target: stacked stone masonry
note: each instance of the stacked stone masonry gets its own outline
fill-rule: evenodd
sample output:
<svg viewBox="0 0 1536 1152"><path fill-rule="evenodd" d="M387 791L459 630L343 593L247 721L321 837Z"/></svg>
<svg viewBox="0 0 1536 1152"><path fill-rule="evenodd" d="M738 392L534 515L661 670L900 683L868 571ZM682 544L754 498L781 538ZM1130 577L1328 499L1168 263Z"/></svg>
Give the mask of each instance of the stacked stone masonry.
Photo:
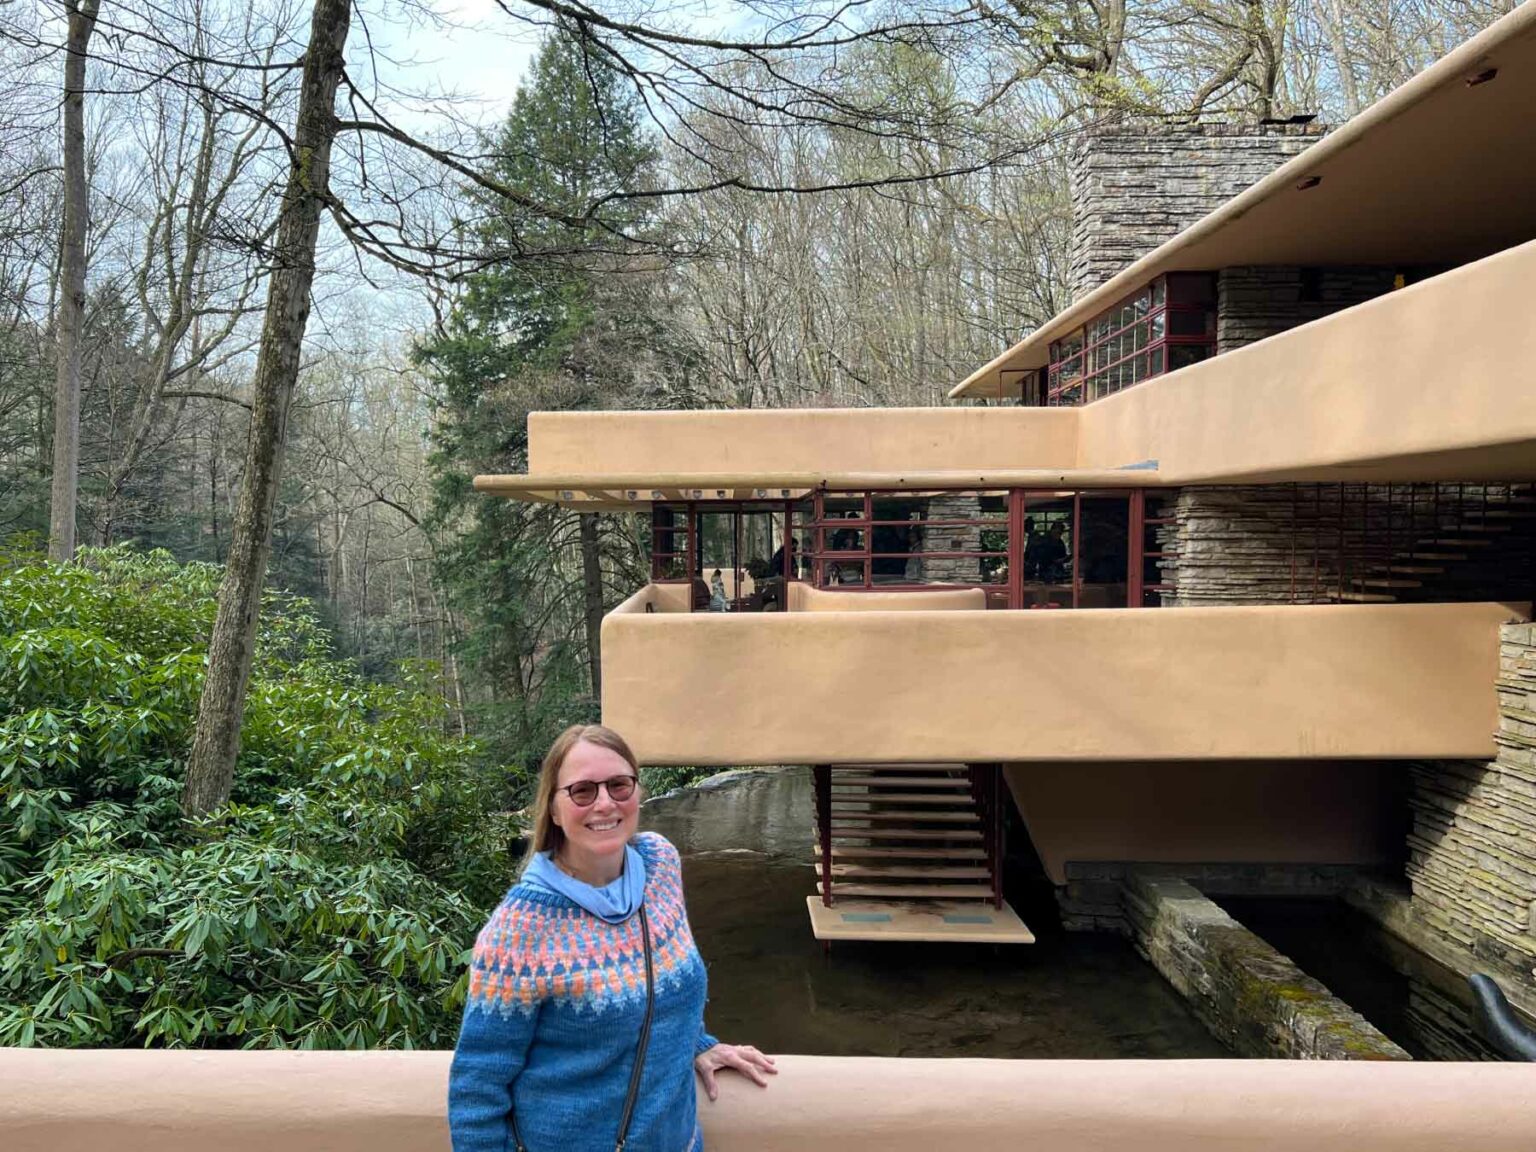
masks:
<svg viewBox="0 0 1536 1152"><path fill-rule="evenodd" d="M1164 606L1243 604L1324 603L1365 597L1406 602L1457 602L1528 599L1536 582L1536 514L1531 485L1417 484L1400 485L1327 484L1186 488L1162 504L1156 515L1173 521L1157 528L1160 583L1175 590L1163 594Z"/></svg>
<svg viewBox="0 0 1536 1152"><path fill-rule="evenodd" d="M1073 243L1070 276L1074 299L1088 294L1130 264L1203 217L1314 143L1325 132L1321 126L1261 126L1206 124L1172 127L1159 124L1142 128L1120 126L1089 134L1072 158Z"/></svg>
<svg viewBox="0 0 1536 1152"><path fill-rule="evenodd" d="M1412 819L1407 874L1411 886L1413 915L1421 924L1499 978L1517 983L1516 998L1529 1004L1536 993L1536 807L1536 624L1509 624L1502 630L1497 757L1492 762L1442 761L1412 766L1410 802Z"/></svg>
<svg viewBox="0 0 1536 1152"><path fill-rule="evenodd" d="M1394 269L1370 267L1304 268L1280 265L1231 267L1220 270L1217 277L1217 353L1222 353L1250 344L1385 294L1393 289L1396 273Z"/></svg>
<svg viewBox="0 0 1536 1152"><path fill-rule="evenodd" d="M1178 877L1145 872L1131 872L1124 889L1125 910L1137 948L1186 999L1209 1031L1239 1055L1258 1058L1407 1060L1410 1056L1320 983L1236 921L1194 887Z"/></svg>
<svg viewBox="0 0 1536 1152"><path fill-rule="evenodd" d="M978 557L930 556L926 553L961 552L976 552L982 549L982 526L974 524L922 527L920 540L915 549L922 556L914 556L908 566L908 579L930 583L977 583L981 577L981 566ZM979 499L976 495L959 494L932 498L927 503L926 520L975 520L983 517Z"/></svg>

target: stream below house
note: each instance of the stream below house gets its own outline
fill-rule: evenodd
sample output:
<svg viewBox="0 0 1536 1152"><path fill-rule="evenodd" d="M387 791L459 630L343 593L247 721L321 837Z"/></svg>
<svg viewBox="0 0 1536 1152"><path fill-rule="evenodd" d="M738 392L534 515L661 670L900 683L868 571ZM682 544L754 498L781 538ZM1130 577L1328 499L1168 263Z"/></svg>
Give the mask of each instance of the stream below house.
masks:
<svg viewBox="0 0 1536 1152"><path fill-rule="evenodd" d="M751 1043L769 1052L920 1057L1093 1058L1223 1057L1229 1055L1205 1030L1175 991L1120 937L1060 932L1049 898L1014 897L1013 905L1039 938L1033 946L839 942L828 954L812 935L805 900L814 890L812 781L807 768L735 775L727 782L656 797L643 808L642 826L666 835L682 853L689 917L710 974L707 1026L725 1041Z"/></svg>

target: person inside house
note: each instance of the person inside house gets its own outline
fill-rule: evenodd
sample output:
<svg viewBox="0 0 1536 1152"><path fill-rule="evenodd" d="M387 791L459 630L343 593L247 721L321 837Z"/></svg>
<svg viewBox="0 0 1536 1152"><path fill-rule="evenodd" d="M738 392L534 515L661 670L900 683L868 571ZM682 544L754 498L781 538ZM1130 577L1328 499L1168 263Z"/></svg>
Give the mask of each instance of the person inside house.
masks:
<svg viewBox="0 0 1536 1152"><path fill-rule="evenodd" d="M637 761L622 735L600 725L576 725L559 734L542 763L537 787L531 848L522 873L480 931L470 962L466 1006L448 1083L448 1114L453 1152L611 1152L616 1146L636 1152L683 1152L701 1147L694 1080L699 1078L710 1101L718 1096L717 1073L730 1068L763 1087L776 1071L773 1060L752 1046L720 1043L705 1027L706 971L689 929L677 849L659 834L638 831L640 796Z"/></svg>
<svg viewBox="0 0 1536 1152"><path fill-rule="evenodd" d="M1037 531L1036 523L1033 517L1026 517L1024 523L1024 574L1026 580L1039 579L1039 548L1042 538Z"/></svg>
<svg viewBox="0 0 1536 1152"><path fill-rule="evenodd" d="M1052 523L1040 543L1036 556L1039 579L1048 583L1060 582L1065 579L1067 574L1068 549L1064 540L1065 526L1062 521L1058 520Z"/></svg>
<svg viewBox="0 0 1536 1152"><path fill-rule="evenodd" d="M729 601L727 597L721 569L716 568L711 576L710 587L711 593L708 608L710 612L724 612L729 610Z"/></svg>

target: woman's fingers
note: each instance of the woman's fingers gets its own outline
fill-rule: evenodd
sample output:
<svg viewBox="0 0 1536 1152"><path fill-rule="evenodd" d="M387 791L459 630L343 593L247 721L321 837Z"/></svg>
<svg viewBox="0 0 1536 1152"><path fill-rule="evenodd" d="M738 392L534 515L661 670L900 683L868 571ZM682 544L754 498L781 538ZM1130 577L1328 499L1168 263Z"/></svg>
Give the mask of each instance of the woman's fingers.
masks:
<svg viewBox="0 0 1536 1152"><path fill-rule="evenodd" d="M718 1090L713 1063L706 1059L696 1060L696 1069L703 1083L707 1097L712 1102L718 1098Z"/></svg>
<svg viewBox="0 0 1536 1152"><path fill-rule="evenodd" d="M751 1045L743 1045L740 1049L744 1055L766 1071L776 1075L776 1069L774 1060Z"/></svg>
<svg viewBox="0 0 1536 1152"><path fill-rule="evenodd" d="M740 1072L758 1085L766 1087L767 1082L763 1071L758 1063L744 1054L742 1050L738 1050L726 1056L729 1066Z"/></svg>

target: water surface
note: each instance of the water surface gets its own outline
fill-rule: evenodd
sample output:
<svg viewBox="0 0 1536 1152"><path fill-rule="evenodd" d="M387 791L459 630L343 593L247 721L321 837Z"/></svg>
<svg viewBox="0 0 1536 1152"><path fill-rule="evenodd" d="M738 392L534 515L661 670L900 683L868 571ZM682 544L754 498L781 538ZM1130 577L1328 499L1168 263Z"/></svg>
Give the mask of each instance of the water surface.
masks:
<svg viewBox="0 0 1536 1152"><path fill-rule="evenodd" d="M1018 1058L1152 1058L1228 1056L1162 978L1120 937L1060 933L1045 888L1009 891L1010 900L1040 939L1036 944L1017 946L840 942L828 953L812 936L804 899L816 889L812 861L812 787L808 769L743 776L727 785L658 798L644 806L643 825L667 835L682 851L690 921L710 974L709 1028L721 1038L779 1052L834 1055L1011 1057Z"/></svg>

